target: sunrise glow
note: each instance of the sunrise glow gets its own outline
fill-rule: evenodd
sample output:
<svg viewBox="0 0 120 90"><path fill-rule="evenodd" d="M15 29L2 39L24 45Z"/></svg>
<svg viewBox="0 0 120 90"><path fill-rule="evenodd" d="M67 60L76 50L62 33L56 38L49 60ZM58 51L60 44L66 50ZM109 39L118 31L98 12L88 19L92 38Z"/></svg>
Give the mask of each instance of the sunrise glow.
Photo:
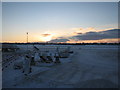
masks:
<svg viewBox="0 0 120 90"><path fill-rule="evenodd" d="M118 3L87 3L89 2L84 3L78 2L80 3L58 3L60 2L53 3L55 2L48 3L50 2L44 3L41 2L37 3L32 3L28 2L24 3L19 2L17 3L11 2L10 4L9 2L5 3L3 1L2 8L2 30L2 41L0 41L1 42L27 42L26 32L29 32L28 38L28 42L53 42L58 43L56 42L67 43L72 43L91 42L89 43L96 42L118 42L118 25Z"/></svg>

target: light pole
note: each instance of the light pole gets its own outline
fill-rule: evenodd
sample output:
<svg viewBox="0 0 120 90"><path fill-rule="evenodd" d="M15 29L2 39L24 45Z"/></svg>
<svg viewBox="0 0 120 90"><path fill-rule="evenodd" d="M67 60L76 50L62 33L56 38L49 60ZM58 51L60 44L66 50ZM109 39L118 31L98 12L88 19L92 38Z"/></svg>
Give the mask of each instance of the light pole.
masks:
<svg viewBox="0 0 120 90"><path fill-rule="evenodd" d="M27 52L28 50L28 32L26 33L27 35Z"/></svg>

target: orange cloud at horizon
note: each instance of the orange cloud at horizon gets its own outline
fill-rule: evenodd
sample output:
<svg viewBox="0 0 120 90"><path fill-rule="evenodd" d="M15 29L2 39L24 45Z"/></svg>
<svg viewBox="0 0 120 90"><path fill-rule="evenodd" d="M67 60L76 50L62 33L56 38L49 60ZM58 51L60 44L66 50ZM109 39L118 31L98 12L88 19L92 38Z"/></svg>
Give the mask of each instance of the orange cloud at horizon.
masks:
<svg viewBox="0 0 120 90"><path fill-rule="evenodd" d="M42 34L42 36L46 37L52 35L50 34Z"/></svg>
<svg viewBox="0 0 120 90"><path fill-rule="evenodd" d="M76 35L79 33L83 33L92 32L99 32L108 30L115 29L117 28L111 28L101 29L97 29L93 27L83 28L79 27L81 28L72 28L72 30L74 30L73 34Z"/></svg>

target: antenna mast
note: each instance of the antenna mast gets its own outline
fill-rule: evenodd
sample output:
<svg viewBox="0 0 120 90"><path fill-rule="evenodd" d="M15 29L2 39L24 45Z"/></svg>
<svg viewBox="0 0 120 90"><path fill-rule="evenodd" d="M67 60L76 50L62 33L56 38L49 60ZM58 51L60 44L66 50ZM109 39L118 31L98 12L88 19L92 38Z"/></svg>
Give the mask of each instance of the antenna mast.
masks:
<svg viewBox="0 0 120 90"><path fill-rule="evenodd" d="M27 35L27 52L28 50L28 32L26 33Z"/></svg>

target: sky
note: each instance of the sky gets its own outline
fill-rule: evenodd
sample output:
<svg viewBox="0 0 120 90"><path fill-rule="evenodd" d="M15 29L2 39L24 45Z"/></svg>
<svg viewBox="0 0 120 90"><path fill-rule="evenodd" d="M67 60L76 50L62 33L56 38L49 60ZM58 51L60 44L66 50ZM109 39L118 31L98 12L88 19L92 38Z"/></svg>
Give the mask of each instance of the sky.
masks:
<svg viewBox="0 0 120 90"><path fill-rule="evenodd" d="M28 34L29 42L65 42L69 43L86 42L118 42L118 3L116 2L3 2L2 5L2 42L26 42L26 32L30 33Z"/></svg>

